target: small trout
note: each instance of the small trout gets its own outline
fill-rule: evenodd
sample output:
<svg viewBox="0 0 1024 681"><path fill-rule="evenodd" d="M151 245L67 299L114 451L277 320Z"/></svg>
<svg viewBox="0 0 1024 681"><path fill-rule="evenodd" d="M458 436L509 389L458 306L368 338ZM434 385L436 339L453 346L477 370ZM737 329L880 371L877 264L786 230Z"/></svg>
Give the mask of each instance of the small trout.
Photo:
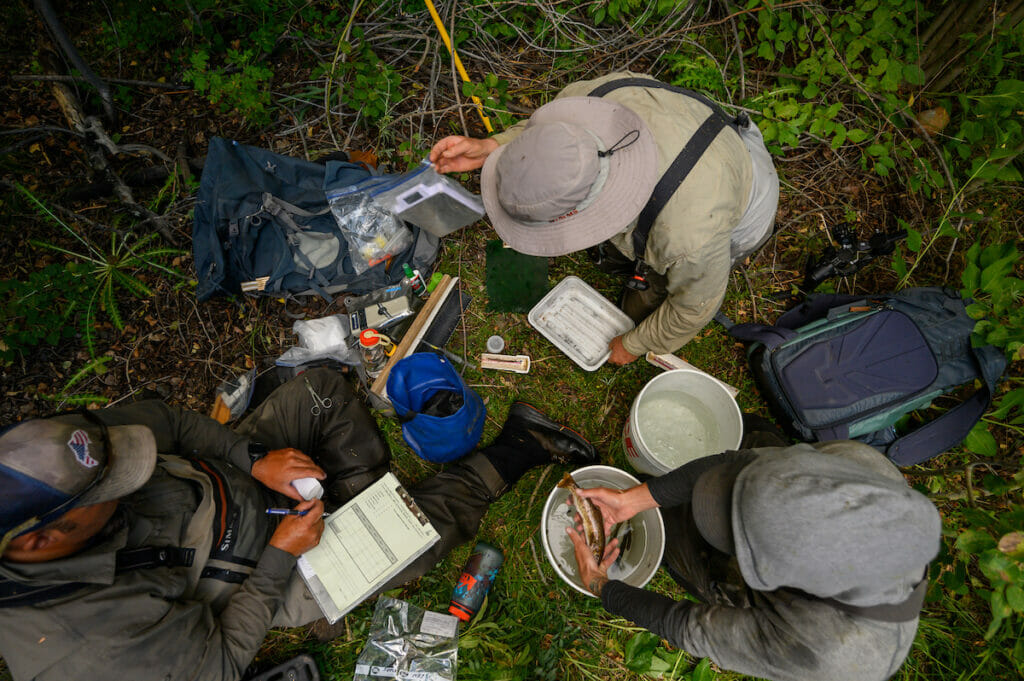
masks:
<svg viewBox="0 0 1024 681"><path fill-rule="evenodd" d="M583 534L588 546L593 553L599 564L605 552L606 540L604 529L604 523L601 511L589 500L579 495L580 489L571 475L567 472L557 486L569 490L572 497L573 504L582 521Z"/></svg>

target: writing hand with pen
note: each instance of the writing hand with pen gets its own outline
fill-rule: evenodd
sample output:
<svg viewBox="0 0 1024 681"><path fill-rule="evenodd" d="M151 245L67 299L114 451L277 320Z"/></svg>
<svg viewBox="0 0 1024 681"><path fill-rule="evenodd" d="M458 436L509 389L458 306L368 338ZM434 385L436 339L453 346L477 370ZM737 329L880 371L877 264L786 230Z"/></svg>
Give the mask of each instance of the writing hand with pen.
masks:
<svg viewBox="0 0 1024 681"><path fill-rule="evenodd" d="M269 543L270 545L285 551L296 557L318 545L324 528L324 507L323 502L317 499L300 502L294 509L268 509L268 513L275 515L283 515L282 520L274 532ZM271 513L275 511L284 513Z"/></svg>
<svg viewBox="0 0 1024 681"><path fill-rule="evenodd" d="M319 499L304 500L292 484L294 480L309 477L319 480L327 479L326 473L308 456L295 448L286 448L271 451L252 465L251 475L267 487L300 502L294 509L295 513L285 515L271 537L270 544L295 556L299 555L318 545L324 526L324 505Z"/></svg>

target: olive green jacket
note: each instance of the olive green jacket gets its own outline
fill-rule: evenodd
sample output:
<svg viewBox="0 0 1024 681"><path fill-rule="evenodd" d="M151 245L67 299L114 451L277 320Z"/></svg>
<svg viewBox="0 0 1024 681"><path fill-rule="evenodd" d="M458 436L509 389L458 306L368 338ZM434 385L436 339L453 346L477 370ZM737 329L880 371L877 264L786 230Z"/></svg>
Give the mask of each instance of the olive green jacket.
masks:
<svg viewBox="0 0 1024 681"><path fill-rule="evenodd" d="M271 501L270 492L249 476L248 440L208 418L154 401L102 410L107 424L143 424L153 431L160 455L154 474L142 488L120 501L118 523L96 546L64 559L34 564L0 562L0 576L31 584L85 583L73 594L31 606L0 608L0 653L17 680L182 679L224 680L240 678L255 655L270 625L302 625L321 615L296 574L294 556L267 544L274 529L264 510ZM195 561L191 567L160 567L115 573L115 555L120 548L169 546L195 548ZM205 466L218 472L228 504L218 506L217 480L202 471ZM62 418L86 422L76 415Z"/></svg>
<svg viewBox="0 0 1024 681"><path fill-rule="evenodd" d="M731 267L730 235L746 211L752 183L752 166L750 153L740 137L728 130L722 130L659 215L650 232L644 260L655 271L667 277L668 296L664 303L634 329L623 336L624 347L633 354L674 352L688 342L711 320L724 298ZM695 99L665 90L627 87L612 91L604 97L630 108L647 124L659 145L658 173L663 173L710 113L709 108ZM618 72L597 79L570 84L555 97L587 96L596 86L608 81L628 77L647 77L642 74ZM628 257L633 258L632 233L636 225L635 221L609 241ZM507 144L522 132L527 122L522 121L493 137L501 144Z"/></svg>

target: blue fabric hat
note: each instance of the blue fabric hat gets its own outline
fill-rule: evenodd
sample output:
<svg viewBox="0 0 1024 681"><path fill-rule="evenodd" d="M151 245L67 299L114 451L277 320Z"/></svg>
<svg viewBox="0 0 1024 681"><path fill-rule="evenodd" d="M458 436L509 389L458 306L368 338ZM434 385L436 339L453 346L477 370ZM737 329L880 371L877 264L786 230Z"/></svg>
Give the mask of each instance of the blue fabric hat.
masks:
<svg viewBox="0 0 1024 681"><path fill-rule="evenodd" d="M441 463L454 460L470 452L481 439L486 411L480 396L466 385L449 361L433 353L415 353L395 363L390 372L387 381L387 394L401 421L403 438L418 455L428 461ZM427 402L441 389L462 394L463 404L454 414L442 417L421 413Z"/></svg>

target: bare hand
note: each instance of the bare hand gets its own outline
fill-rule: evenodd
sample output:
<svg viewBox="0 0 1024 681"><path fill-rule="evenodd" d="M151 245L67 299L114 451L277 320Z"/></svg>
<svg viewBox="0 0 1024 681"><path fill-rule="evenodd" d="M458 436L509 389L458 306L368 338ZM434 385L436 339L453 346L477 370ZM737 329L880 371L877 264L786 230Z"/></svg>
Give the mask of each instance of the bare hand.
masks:
<svg viewBox="0 0 1024 681"><path fill-rule="evenodd" d="M308 512L304 516L292 515L283 517L271 538L269 544L291 554L296 557L318 545L324 528L324 522L323 518L324 506L320 500L315 500L304 501L296 506L295 510Z"/></svg>
<svg viewBox="0 0 1024 681"><path fill-rule="evenodd" d="M291 484L293 480L310 477L320 480L326 479L326 473L309 457L293 447L269 451L265 456L254 463L251 470L251 476L267 487L300 502L303 498Z"/></svg>
<svg viewBox="0 0 1024 681"><path fill-rule="evenodd" d="M591 501L601 512L604 523L604 531L606 536L610 535L612 527L633 517L639 510L633 508L624 490L599 487L597 488L579 489L580 496Z"/></svg>
<svg viewBox="0 0 1024 681"><path fill-rule="evenodd" d="M566 530L574 546L574 552L583 586L599 598L604 585L608 582L607 571L619 555L618 540L614 539L606 546L604 555L599 565L583 536L581 525L574 528L569 526Z"/></svg>
<svg viewBox="0 0 1024 681"><path fill-rule="evenodd" d="M500 146L496 140L489 138L482 139L459 136L448 136L437 142L430 151L429 160L434 163L437 171L442 173L471 171L482 167L487 156Z"/></svg>
<svg viewBox="0 0 1024 681"><path fill-rule="evenodd" d="M639 357L631 353L625 348L622 342L622 336L617 336L608 343L611 350L611 354L608 361L616 365L623 365L631 363Z"/></svg>

